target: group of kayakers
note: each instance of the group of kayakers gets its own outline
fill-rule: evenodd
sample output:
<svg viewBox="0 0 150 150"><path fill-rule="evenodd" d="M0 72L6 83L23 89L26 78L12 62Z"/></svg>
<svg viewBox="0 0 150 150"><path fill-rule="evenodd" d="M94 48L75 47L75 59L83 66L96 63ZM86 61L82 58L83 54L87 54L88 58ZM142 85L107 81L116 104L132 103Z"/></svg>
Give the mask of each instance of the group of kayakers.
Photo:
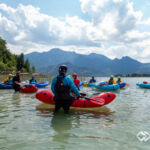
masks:
<svg viewBox="0 0 150 150"><path fill-rule="evenodd" d="M15 92L20 91L21 82L20 73L22 72L18 71L17 70L15 77L13 74L9 74L8 77L7 76L4 80L4 83L9 85L13 85L13 87L15 91ZM32 75L32 77L29 81L30 85L32 82L37 82L35 79L34 75Z"/></svg>
<svg viewBox="0 0 150 150"><path fill-rule="evenodd" d="M8 85L13 85L14 90L16 91L20 91L20 81L21 83L20 75L20 71L17 71L15 77L13 74L9 74L8 77L7 76L4 80L4 83Z"/></svg>
<svg viewBox="0 0 150 150"><path fill-rule="evenodd" d="M118 83L116 84L120 84L122 81L120 76L117 77L117 83L115 80L113 75L111 75L110 78L107 83L110 85Z"/></svg>
<svg viewBox="0 0 150 150"><path fill-rule="evenodd" d="M59 74L58 76L53 78L52 82L51 89L54 94L55 108L55 114L61 107L63 108L65 113L68 113L69 111L69 109L74 100L79 98L80 96L79 88L80 84L80 80L79 80L77 75L76 73L72 74L72 78L71 79L71 75L66 76L67 70L67 66L65 65L61 65L59 68ZM109 81L108 80L107 84L116 84L116 81L114 80L114 76L111 75ZM96 83L94 76L92 76L88 83ZM121 81L121 79L119 75L117 82L118 83L122 82Z"/></svg>
<svg viewBox="0 0 150 150"><path fill-rule="evenodd" d="M76 73L72 74L72 79L71 76L66 76L67 70L67 66L65 65L61 65L58 70L59 74L58 76L53 78L52 82L51 89L55 96L54 95L55 107L55 112L57 112L61 107L63 108L65 113L68 113L69 111L69 109L74 100L79 98L80 96L79 88L80 84L80 80L79 80L77 75ZM15 91L20 91L21 82L20 75L20 71L17 71L15 76L14 76L11 74L9 74L9 75L4 81L5 84L12 84L14 88ZM107 84L116 84L116 81L114 80L114 76L111 75L109 81L108 80ZM88 83L96 83L94 76L92 76ZM34 82L38 82L34 79L36 78L32 75L32 77L29 81L30 84ZM121 81L121 79L119 76L117 82L118 83L122 82Z"/></svg>
<svg viewBox="0 0 150 150"><path fill-rule="evenodd" d="M55 114L61 107L63 108L65 113L68 113L71 105L76 98L77 100L80 96L79 88L80 82L80 80L78 78L76 73L72 74L72 78L71 77L70 75L66 76L67 70L67 66L65 65L61 65L59 68L59 75L57 77L53 78L52 82L51 89L55 96L54 95L55 105ZM88 82L91 83L96 82L96 81L93 76L92 79ZM73 81L72 79L73 78Z"/></svg>

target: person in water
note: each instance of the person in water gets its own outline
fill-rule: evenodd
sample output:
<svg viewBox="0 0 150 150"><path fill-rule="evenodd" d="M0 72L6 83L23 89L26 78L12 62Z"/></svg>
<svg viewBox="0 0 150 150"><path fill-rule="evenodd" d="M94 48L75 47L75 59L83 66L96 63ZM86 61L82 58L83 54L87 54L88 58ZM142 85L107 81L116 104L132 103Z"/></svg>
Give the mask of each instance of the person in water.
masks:
<svg viewBox="0 0 150 150"><path fill-rule="evenodd" d="M10 84L10 86L13 82L13 75L12 74L8 74L10 75L4 79L4 83L6 84Z"/></svg>
<svg viewBox="0 0 150 150"><path fill-rule="evenodd" d="M79 90L80 81L77 77L77 74L75 72L72 76L74 80L73 79L74 83Z"/></svg>
<svg viewBox="0 0 150 150"><path fill-rule="evenodd" d="M59 68L59 74L58 76L53 78L52 83L51 89L55 96L54 95L55 107L55 111L54 111L55 113L58 112L58 111L62 106L64 110L64 113L69 113L70 106L73 102L75 98L74 97L70 95L70 91L72 91L78 98L80 95L79 90L78 90L73 81L70 77L66 76L67 68L67 66L65 65L61 65Z"/></svg>
<svg viewBox="0 0 150 150"><path fill-rule="evenodd" d="M35 76L33 74L32 77L29 81L30 84L34 82L34 83L38 81L35 80Z"/></svg>
<svg viewBox="0 0 150 150"><path fill-rule="evenodd" d="M20 91L20 81L21 83L20 75L20 71L17 71L16 74L17 75L13 77L13 85L15 92Z"/></svg>
<svg viewBox="0 0 150 150"><path fill-rule="evenodd" d="M95 83L96 81L93 75L89 82L90 83Z"/></svg>
<svg viewBox="0 0 150 150"><path fill-rule="evenodd" d="M109 81L107 82L109 85L116 84L116 80L115 82L114 77L115 76L111 75Z"/></svg>
<svg viewBox="0 0 150 150"><path fill-rule="evenodd" d="M118 76L117 84L120 84L122 81L120 76Z"/></svg>

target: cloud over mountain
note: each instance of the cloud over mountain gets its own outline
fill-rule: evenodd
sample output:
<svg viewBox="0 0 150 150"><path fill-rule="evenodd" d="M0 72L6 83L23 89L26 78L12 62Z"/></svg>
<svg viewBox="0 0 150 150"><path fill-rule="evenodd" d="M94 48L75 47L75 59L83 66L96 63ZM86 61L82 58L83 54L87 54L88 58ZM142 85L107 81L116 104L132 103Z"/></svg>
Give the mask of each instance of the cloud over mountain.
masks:
<svg viewBox="0 0 150 150"><path fill-rule="evenodd" d="M114 58L116 57L120 58L127 55L144 62L145 61L149 61L150 55L149 47L150 45L150 31L141 29L143 25L149 26L149 18L143 19L144 15L142 11L138 10L134 11L134 3L127 0L80 0L81 7L82 13L87 14L89 17L88 21L78 16L71 16L67 15L64 17L55 17L41 12L40 8L36 7L32 5L26 5L20 4L15 8L7 5L3 3L0 4L0 35L8 42L8 46L12 52L17 53L23 52L28 53L34 51L40 51L49 50L50 48L57 47L64 49L81 53L89 53L91 52L102 53L110 58Z"/></svg>

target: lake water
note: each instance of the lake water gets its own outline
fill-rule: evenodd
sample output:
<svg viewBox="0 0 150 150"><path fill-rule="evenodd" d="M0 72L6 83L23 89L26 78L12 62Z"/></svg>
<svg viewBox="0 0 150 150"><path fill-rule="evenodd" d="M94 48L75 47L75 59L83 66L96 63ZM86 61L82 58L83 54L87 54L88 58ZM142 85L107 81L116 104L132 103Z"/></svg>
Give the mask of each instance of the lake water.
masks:
<svg viewBox="0 0 150 150"><path fill-rule="evenodd" d="M101 150L150 150L150 139L145 141L141 141L137 138L137 134L142 131L146 131L145 134L150 134L150 89L145 89L137 87L136 84L139 81L149 81L150 83L150 78L123 78L122 80L130 84L130 86L115 92L117 97L113 102L109 104L104 107L89 109L82 109L72 108L69 115L64 115L63 111L61 111L56 115L53 114L53 107L48 105L43 104L35 99L35 94L28 94L16 93L12 90L0 90L0 150L46 150L50 149L63 150L63 149L68 150L85 150ZM89 87L89 88L84 87L80 90L90 94L90 95L101 92ZM108 80L108 78L97 78L98 81Z"/></svg>

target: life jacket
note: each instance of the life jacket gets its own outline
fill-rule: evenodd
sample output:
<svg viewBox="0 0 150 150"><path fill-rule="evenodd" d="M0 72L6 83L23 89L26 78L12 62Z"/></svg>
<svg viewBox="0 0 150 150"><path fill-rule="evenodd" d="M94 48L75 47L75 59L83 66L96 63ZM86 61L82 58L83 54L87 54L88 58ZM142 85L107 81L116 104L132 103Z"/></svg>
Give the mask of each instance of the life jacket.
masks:
<svg viewBox="0 0 150 150"><path fill-rule="evenodd" d="M110 85L112 85L112 80L109 80L108 83Z"/></svg>
<svg viewBox="0 0 150 150"><path fill-rule="evenodd" d="M75 80L74 78L74 83L76 86L78 88L80 84L80 81L77 77Z"/></svg>
<svg viewBox="0 0 150 150"><path fill-rule="evenodd" d="M109 80L108 84L110 85L115 84L116 84L116 82L113 78L113 80Z"/></svg>
<svg viewBox="0 0 150 150"><path fill-rule="evenodd" d="M118 80L117 82L119 85L122 81L123 80Z"/></svg>
<svg viewBox="0 0 150 150"><path fill-rule="evenodd" d="M97 81L94 79L90 79L89 83L95 83Z"/></svg>
<svg viewBox="0 0 150 150"><path fill-rule="evenodd" d="M13 83L13 79L8 77L4 79L4 83L12 84Z"/></svg>
<svg viewBox="0 0 150 150"><path fill-rule="evenodd" d="M9 77L7 77L4 79L4 83L8 82L9 81Z"/></svg>
<svg viewBox="0 0 150 150"><path fill-rule="evenodd" d="M116 81L113 79L112 83L115 84L116 84Z"/></svg>
<svg viewBox="0 0 150 150"><path fill-rule="evenodd" d="M55 96L61 97L62 98L66 98L64 97L70 96L70 87L68 85L64 85L63 80L65 77L64 75L63 77L57 76L57 80L54 87L55 92Z"/></svg>
<svg viewBox="0 0 150 150"><path fill-rule="evenodd" d="M10 84L14 83L13 82L13 79L11 77L8 82Z"/></svg>

